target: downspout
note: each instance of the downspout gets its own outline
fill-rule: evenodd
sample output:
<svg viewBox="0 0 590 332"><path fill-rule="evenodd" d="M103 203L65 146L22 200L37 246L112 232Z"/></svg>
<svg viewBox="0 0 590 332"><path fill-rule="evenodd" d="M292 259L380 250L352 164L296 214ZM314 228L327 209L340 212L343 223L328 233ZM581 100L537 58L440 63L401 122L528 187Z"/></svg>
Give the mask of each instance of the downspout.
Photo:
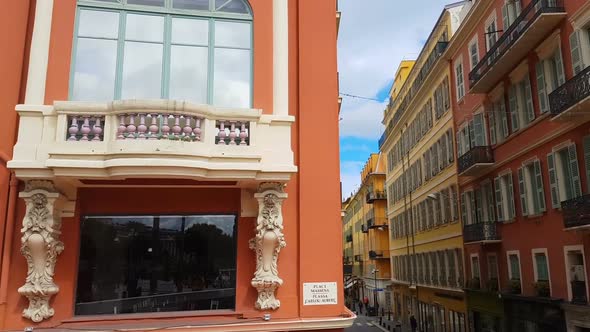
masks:
<svg viewBox="0 0 590 332"><path fill-rule="evenodd" d="M4 246L2 252L2 262L0 278L0 304L6 303L8 283L8 278L11 262L11 251L15 220L15 212L17 200L18 185L18 181L14 173L11 173L10 180L6 218L6 227L4 237Z"/></svg>

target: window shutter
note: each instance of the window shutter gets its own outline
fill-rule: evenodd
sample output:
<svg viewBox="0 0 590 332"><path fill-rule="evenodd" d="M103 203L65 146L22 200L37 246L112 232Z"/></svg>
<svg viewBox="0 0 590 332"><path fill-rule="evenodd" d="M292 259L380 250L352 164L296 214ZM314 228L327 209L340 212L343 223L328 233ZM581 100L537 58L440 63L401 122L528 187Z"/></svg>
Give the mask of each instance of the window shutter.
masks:
<svg viewBox="0 0 590 332"><path fill-rule="evenodd" d="M555 165L555 154L550 152L547 156L549 179L551 196L552 206L554 208L559 208L561 202L559 197L558 182L557 175Z"/></svg>
<svg viewBox="0 0 590 332"><path fill-rule="evenodd" d="M512 220L515 216L515 205L514 196L513 179L512 174L508 174L508 192L509 198L508 196L509 202L509 216Z"/></svg>
<svg viewBox="0 0 590 332"><path fill-rule="evenodd" d="M443 135L440 139L440 159L439 161L441 165L441 169L445 168L448 164L448 154L447 156L448 151L447 144L447 140L446 135Z"/></svg>
<svg viewBox="0 0 590 332"><path fill-rule="evenodd" d="M468 151L472 148L476 146L476 138L475 129L474 120L470 120L468 124L469 142L469 148L466 150Z"/></svg>
<svg viewBox="0 0 590 332"><path fill-rule="evenodd" d="M475 146L485 146L485 136L483 124L483 114L481 113L474 116L473 123L475 138Z"/></svg>
<svg viewBox="0 0 590 332"><path fill-rule="evenodd" d="M533 121L535 119L534 106L533 108L532 94L530 80L529 76L527 74L527 78L525 79L523 87L524 89L526 108L528 120L529 123Z"/></svg>
<svg viewBox="0 0 590 332"><path fill-rule="evenodd" d="M454 151L453 144L452 131L450 128L447 132L446 137L447 135L447 146L448 152L447 150L448 159L449 163L452 163L454 160Z"/></svg>
<svg viewBox="0 0 590 332"><path fill-rule="evenodd" d="M544 61L539 61L536 65L537 88L539 105L540 111L542 113L547 112L549 109L547 91L546 86L544 68L544 64L543 66Z"/></svg>
<svg viewBox="0 0 590 332"><path fill-rule="evenodd" d="M506 31L510 25L508 13L508 9L507 4L504 4L502 7L503 24L503 28L505 32Z"/></svg>
<svg viewBox="0 0 590 332"><path fill-rule="evenodd" d="M572 61L573 70L573 74L576 75L584 69L580 39L580 30L575 30L570 36L570 45Z"/></svg>
<svg viewBox="0 0 590 332"><path fill-rule="evenodd" d="M583 139L584 158L585 162L585 167L587 183L587 192L590 193L590 136L585 136Z"/></svg>
<svg viewBox="0 0 590 332"><path fill-rule="evenodd" d="M560 86L564 84L566 80L565 77L561 47L562 46L558 46L555 56L555 61L557 73L557 79L558 83Z"/></svg>
<svg viewBox="0 0 590 332"><path fill-rule="evenodd" d="M495 110L492 105L492 109L488 112L489 125L490 137L490 144L492 145L496 144L496 123L495 114L496 114Z"/></svg>
<svg viewBox="0 0 590 332"><path fill-rule="evenodd" d="M512 85L510 88L509 93L509 104L511 116L512 124L512 130L516 132L519 128L519 124L518 103L517 96L516 85Z"/></svg>
<svg viewBox="0 0 590 332"><path fill-rule="evenodd" d="M489 184L485 186L486 191L485 193L486 197L486 201L488 212L488 220L486 221L493 221L495 220L494 216L495 214L494 210L495 210L493 194L492 185L490 182Z"/></svg>
<svg viewBox="0 0 590 332"><path fill-rule="evenodd" d="M449 80L448 76L446 76L444 81L443 88L443 92L444 100L445 110L448 110L450 107L450 101L449 84Z"/></svg>
<svg viewBox="0 0 590 332"><path fill-rule="evenodd" d="M460 202L461 206L461 215L464 226L465 225L467 224L467 220L466 201L466 193L464 192L462 193L461 194L461 198Z"/></svg>
<svg viewBox="0 0 590 332"><path fill-rule="evenodd" d="M528 211L526 190L526 186L524 182L524 179L523 168L518 168L519 191L521 203L522 214L523 216L527 216L528 215Z"/></svg>
<svg viewBox="0 0 590 332"><path fill-rule="evenodd" d="M509 129L508 124L507 115L506 111L505 100L502 98L500 106L500 117L501 121L503 138L504 138L508 137L509 133Z"/></svg>
<svg viewBox="0 0 590 332"><path fill-rule="evenodd" d="M577 157L576 147L575 143L569 146L568 149L569 160L570 162L571 182L573 197L578 197L582 195L581 188L581 183L579 171L579 167Z"/></svg>
<svg viewBox="0 0 590 332"><path fill-rule="evenodd" d="M476 218L472 218L474 222L479 223L483 222L483 210L484 206L482 197L482 193L481 189L479 189L474 191L475 195L475 203L474 205L476 214Z"/></svg>
<svg viewBox="0 0 590 332"><path fill-rule="evenodd" d="M541 167L540 161L538 160L534 162L535 183L537 194L537 198L538 206L540 210L540 212L542 212L546 211L545 196L543 182Z"/></svg>
<svg viewBox="0 0 590 332"><path fill-rule="evenodd" d="M496 177L494 180L494 186L496 198L496 202L497 218L498 221L504 221L503 200L502 190L500 177Z"/></svg>

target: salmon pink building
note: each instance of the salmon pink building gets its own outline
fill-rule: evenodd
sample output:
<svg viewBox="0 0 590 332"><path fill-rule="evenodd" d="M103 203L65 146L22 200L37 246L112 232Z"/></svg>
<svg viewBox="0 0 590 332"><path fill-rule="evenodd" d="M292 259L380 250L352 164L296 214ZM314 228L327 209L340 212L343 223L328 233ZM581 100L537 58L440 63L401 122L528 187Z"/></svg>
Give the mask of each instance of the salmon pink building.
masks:
<svg viewBox="0 0 590 332"><path fill-rule="evenodd" d="M470 328L474 331L587 331L590 327L588 299L589 251L590 144L588 67L590 63L590 3L582 0L495 0L491 1L472 1L461 14L466 17L447 50L453 75L452 80L453 109L457 141L460 202L465 246L466 292Z"/></svg>
<svg viewBox="0 0 590 332"><path fill-rule="evenodd" d="M338 153L338 100L336 59L337 11L336 1L271 0L21 0L5 2L0 18L0 42L6 46L0 61L0 115L0 303L0 330L49 329L220 331L340 331L351 324L355 316L344 307L343 290Z"/></svg>

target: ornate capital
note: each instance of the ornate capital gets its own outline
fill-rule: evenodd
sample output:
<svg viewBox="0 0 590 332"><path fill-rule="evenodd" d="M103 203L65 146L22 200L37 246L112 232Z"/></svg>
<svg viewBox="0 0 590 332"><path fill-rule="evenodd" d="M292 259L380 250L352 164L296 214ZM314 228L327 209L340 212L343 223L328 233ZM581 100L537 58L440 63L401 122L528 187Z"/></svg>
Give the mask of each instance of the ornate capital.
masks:
<svg viewBox="0 0 590 332"><path fill-rule="evenodd" d="M23 316L35 322L40 322L54 315L54 309L49 306L49 301L51 297L59 292L59 287L53 282L54 270L57 257L64 249L63 243L59 239L61 224L60 207L62 203L62 197L55 189L51 181L35 180L26 183L24 192L19 193L26 203L26 212L21 231L21 251L28 263L28 271L25 284L19 288L18 292L29 300L29 306L23 312Z"/></svg>
<svg viewBox="0 0 590 332"><path fill-rule="evenodd" d="M286 246L283 231L282 202L288 197L284 190L284 185L279 183L264 183L260 185L258 192L253 196L258 200L259 212L256 227L256 236L250 240L250 248L256 252L256 271L250 284L258 290L258 297L254 307L259 310L274 310L280 308L280 302L275 296L275 290L283 284L283 280L279 278L277 264L280 250Z"/></svg>

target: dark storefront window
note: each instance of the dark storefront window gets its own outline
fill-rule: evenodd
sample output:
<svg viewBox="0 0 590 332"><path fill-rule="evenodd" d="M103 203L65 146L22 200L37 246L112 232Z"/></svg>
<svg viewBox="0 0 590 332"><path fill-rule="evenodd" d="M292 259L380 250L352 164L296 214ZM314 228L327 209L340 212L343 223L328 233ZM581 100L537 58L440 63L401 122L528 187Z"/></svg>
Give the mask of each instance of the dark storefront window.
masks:
<svg viewBox="0 0 590 332"><path fill-rule="evenodd" d="M184 216L95 216L82 218L80 256L75 311L75 315L119 314L130 313L228 309L235 309L236 261L236 217L232 215L188 215Z"/></svg>

